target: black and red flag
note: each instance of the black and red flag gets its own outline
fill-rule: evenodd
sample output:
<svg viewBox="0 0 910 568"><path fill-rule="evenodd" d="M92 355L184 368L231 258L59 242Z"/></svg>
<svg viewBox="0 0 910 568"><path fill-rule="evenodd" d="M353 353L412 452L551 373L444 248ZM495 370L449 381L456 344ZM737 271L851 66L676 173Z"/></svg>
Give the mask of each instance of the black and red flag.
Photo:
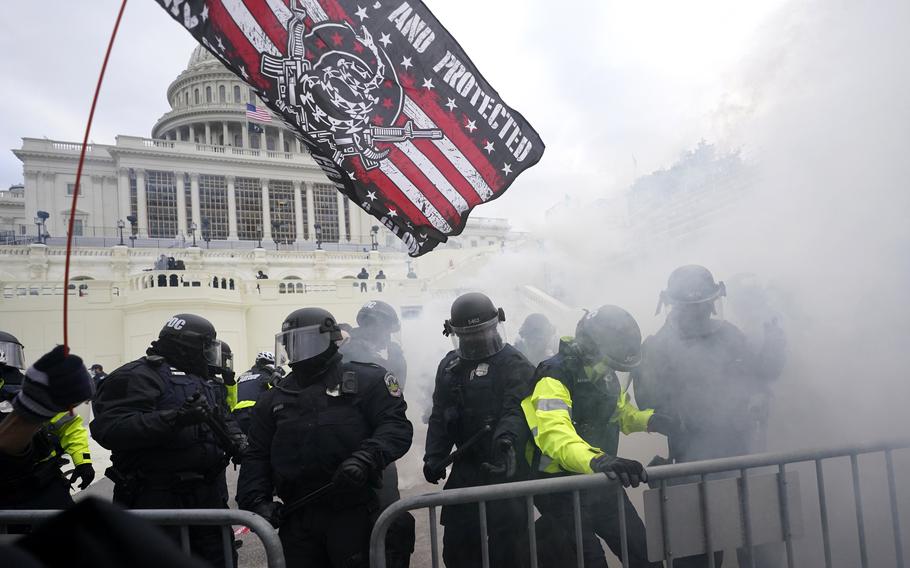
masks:
<svg viewBox="0 0 910 568"><path fill-rule="evenodd" d="M458 44L421 1L405 0L156 0L219 60L254 88L259 98L296 130L333 185L405 241L411 256L424 254L451 235L460 234L473 207L499 197L522 171L538 162L545 148L538 134L519 113L506 105L473 65Z"/></svg>

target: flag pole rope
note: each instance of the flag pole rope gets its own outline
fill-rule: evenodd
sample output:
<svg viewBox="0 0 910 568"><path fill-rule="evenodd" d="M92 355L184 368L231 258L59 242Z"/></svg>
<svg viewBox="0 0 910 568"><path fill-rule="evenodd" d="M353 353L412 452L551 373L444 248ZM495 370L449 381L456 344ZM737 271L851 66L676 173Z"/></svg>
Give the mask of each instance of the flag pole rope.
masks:
<svg viewBox="0 0 910 568"><path fill-rule="evenodd" d="M99 75L88 118L78 164L70 213L68 223L64 279L63 310L63 342L65 354L69 352L68 320L70 266L75 215L77 208L78 197L80 193L80 184L91 127L100 91L109 59L118 29L128 0L122 0L121 4L110 38Z"/></svg>

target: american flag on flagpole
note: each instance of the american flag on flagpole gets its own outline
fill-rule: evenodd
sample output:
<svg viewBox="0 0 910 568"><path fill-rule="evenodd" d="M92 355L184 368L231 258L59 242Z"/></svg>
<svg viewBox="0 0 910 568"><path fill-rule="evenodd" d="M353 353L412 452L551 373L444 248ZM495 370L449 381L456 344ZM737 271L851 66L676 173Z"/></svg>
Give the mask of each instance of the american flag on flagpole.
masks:
<svg viewBox="0 0 910 568"><path fill-rule="evenodd" d="M293 0L157 0L167 11L230 69L252 86L261 100L296 131L334 186L403 240L412 256L419 256L462 231L472 208L501 196L521 172L538 162L545 147L532 126L516 111L505 104L455 41L421 1Z"/></svg>
<svg viewBox="0 0 910 568"><path fill-rule="evenodd" d="M254 104L246 103L246 118L263 122L271 122L271 116L266 108L257 108Z"/></svg>

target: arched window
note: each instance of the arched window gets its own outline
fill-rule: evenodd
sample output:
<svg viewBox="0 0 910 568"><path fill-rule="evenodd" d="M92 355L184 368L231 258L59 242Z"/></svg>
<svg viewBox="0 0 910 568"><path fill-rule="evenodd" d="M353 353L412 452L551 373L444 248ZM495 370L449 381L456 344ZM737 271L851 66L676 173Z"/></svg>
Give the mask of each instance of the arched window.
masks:
<svg viewBox="0 0 910 568"><path fill-rule="evenodd" d="M230 290L234 290L235 288L234 280L232 279L230 279L228 283L229 283L229 288Z"/></svg>
<svg viewBox="0 0 910 568"><path fill-rule="evenodd" d="M226 90L224 85L221 85L218 87L219 91L219 102L221 103L225 103L226 101Z"/></svg>
<svg viewBox="0 0 910 568"><path fill-rule="evenodd" d="M199 104L200 102L200 94L199 89L194 89L194 100L195 104Z"/></svg>
<svg viewBox="0 0 910 568"><path fill-rule="evenodd" d="M303 293L304 291L304 285L301 283L297 283L296 286L297 289L297 293Z"/></svg>
<svg viewBox="0 0 910 568"><path fill-rule="evenodd" d="M188 90L183 94L185 94L184 101L185 106L188 106L189 104L189 92Z"/></svg>
<svg viewBox="0 0 910 568"><path fill-rule="evenodd" d="M206 102L211 104L212 100L212 91L211 86L206 86Z"/></svg>
<svg viewBox="0 0 910 568"><path fill-rule="evenodd" d="M236 84L233 88L233 92L234 102L237 103L241 102L241 95L240 86Z"/></svg>
<svg viewBox="0 0 910 568"><path fill-rule="evenodd" d="M286 292L286 284L284 283L280 283L279 286L279 294L285 294Z"/></svg>
<svg viewBox="0 0 910 568"><path fill-rule="evenodd" d="M179 286L178 277L176 274L173 274L169 276L169 286L172 287L177 287Z"/></svg>
<svg viewBox="0 0 910 568"><path fill-rule="evenodd" d="M227 289L227 285L226 280L227 279L223 278L221 280L221 289Z"/></svg>

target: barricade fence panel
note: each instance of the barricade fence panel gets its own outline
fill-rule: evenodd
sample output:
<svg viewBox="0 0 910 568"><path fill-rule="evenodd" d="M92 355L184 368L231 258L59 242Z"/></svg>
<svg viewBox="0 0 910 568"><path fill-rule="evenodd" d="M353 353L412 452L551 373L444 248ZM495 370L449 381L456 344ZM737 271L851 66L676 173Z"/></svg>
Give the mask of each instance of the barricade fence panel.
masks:
<svg viewBox="0 0 910 568"><path fill-rule="evenodd" d="M222 544L224 548L225 568L233 568L233 525L248 527L261 541L265 552L268 568L285 568L285 560L282 547L276 530L262 517L253 513L232 509L183 509L177 510L159 509L127 511L157 526L179 526L181 550L188 553L192 551L189 539L189 526L220 526L222 530ZM8 525L23 525L32 526L40 523L60 512L53 510L0 510L0 534L6 534Z"/></svg>
<svg viewBox="0 0 910 568"><path fill-rule="evenodd" d="M910 450L910 438L798 451L757 454L648 468L650 488L645 491L643 512L648 559L672 567L675 559L701 554L702 566L737 565L743 568L893 566L903 568L907 541L903 533L910 525ZM623 489L618 483L599 475L579 475L443 491L405 498L389 506L378 519L371 536L371 568L386 568L385 541L390 523L403 512L426 508L429 519L429 545L433 568L439 567L438 520L441 506L478 503L477 535L481 539L482 567L493 566L489 554L487 510L491 501L520 498L526 503L527 526L514 529L528 531L531 568L537 568L540 541L536 538L534 496L559 493L572 505L573 517L562 528L574 545L574 565L583 568L582 509L586 493L616 491L619 543L610 543L625 567L629 565L629 526L631 522L623 504ZM560 558L562 568L570 558Z"/></svg>

